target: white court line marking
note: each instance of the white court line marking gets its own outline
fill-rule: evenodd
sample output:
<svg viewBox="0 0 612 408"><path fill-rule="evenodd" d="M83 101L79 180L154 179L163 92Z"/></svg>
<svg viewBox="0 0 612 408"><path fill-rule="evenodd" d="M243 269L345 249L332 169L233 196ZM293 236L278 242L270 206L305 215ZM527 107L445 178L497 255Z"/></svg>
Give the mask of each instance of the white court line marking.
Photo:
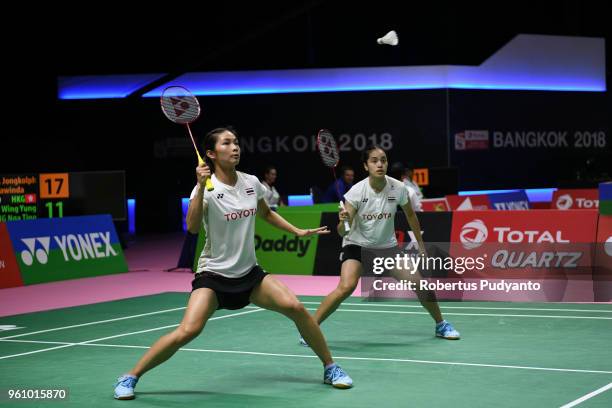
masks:
<svg viewBox="0 0 612 408"><path fill-rule="evenodd" d="M506 317L542 318L574 319L584 319L607 320L612 320L612 317L586 316L568 316L546 315L530 315L526 314L522 315L504 314L494 314L472 313L464 313L449 312L443 314L445 315L472 316ZM397 311L370 310L356 309L350 309L338 308L335 312L345 312L368 313L378 313L401 314L416 314L429 315L428 312ZM307 310L317 310L314 308L307 308Z"/></svg>
<svg viewBox="0 0 612 408"><path fill-rule="evenodd" d="M507 365L487 364L425 360L404 359L386 358L364 357L334 356L334 359L338 360L342 359L347 360L372 361L395 362L400 362L424 364L465 366L474 367L502 368L545 371L608 374L612 374L612 371L576 369L542 367ZM264 356L279 357L314 358L319 358L314 355L307 355L272 353L231 350L202 349L192 348L182 348L178 350L181 351L219 353L236 354ZM42 343L58 344L56 343L64 344L64 347L71 346L87 346L100 347L123 348L130 348L147 349L151 347L147 346L110 344L93 344L89 342L73 343L47 342ZM35 343L38 341L10 340L6 340L6 342L31 342Z"/></svg>
<svg viewBox="0 0 612 408"><path fill-rule="evenodd" d="M0 337L0 340L6 340L30 335L86 326L146 316L185 309L185 307L176 308L141 314L106 320L90 322L82 324L67 326L56 328L43 330L4 337ZM495 314L473 313L466 313L448 312L444 315L472 316L501 317L544 318L569 319L605 320L612 320L612 317L588 316L569 316L547 315L533 315L523 314L519 315L509 314ZM348 309L340 307L336 310L341 312L372 313L405 314L428 315L428 312L396 311L367 310L361 309ZM261 310L254 306L248 306L245 308ZM301 302L307 304L319 304L316 302ZM343 305L360 305L358 304L348 303ZM164 328L177 326L178 325L164 326ZM317 310L314 308L306 308L312 311ZM225 316L209 319L211 320L218 319ZM421 308L423 306L413 306Z"/></svg>
<svg viewBox="0 0 612 408"><path fill-rule="evenodd" d="M4 337L0 337L0 340L14 338L31 335L73 328L86 326L105 323L129 319L140 317L147 316L181 310L186 309L186 307L179 307L177 308L167 309L158 311L134 315L117 318L91 322L61 327L43 330L16 335ZM253 309L258 307L254 306L246 306L245 308Z"/></svg>
<svg viewBox="0 0 612 408"><path fill-rule="evenodd" d="M564 405L559 408L570 408L575 406L591 398L608 390L612 388L612 383L609 383L609 384L579 398L569 403Z"/></svg>
<svg viewBox="0 0 612 408"><path fill-rule="evenodd" d="M15 330L23 329L26 327L21 327L14 325L0 325L0 332L4 331L8 331Z"/></svg>
<svg viewBox="0 0 612 408"><path fill-rule="evenodd" d="M179 307L177 308L167 309L158 311L134 315L111 319L97 321L55 328L26 333L10 336L0 337L0 340L4 339L8 339L43 333L73 328L99 324L147 316L181 310L187 307ZM476 307L446 306L442 309L477 309L500 310L518 310L541 311L559 311L582 312L597 312L612 313L612 310L609 310L563 309L529 308L507 308L485 307ZM394 305L372 304L350 303L343 303L342 306L362 306L385 307L416 308L423 308L419 305ZM316 302L304 301L303 304L315 304L319 306L320 302ZM416 314L428 314L424 312L413 313ZM253 306L248 306L245 308L253 308ZM511 317L514 315L506 315ZM554 318L556 316L549 316Z"/></svg>
<svg viewBox="0 0 612 408"><path fill-rule="evenodd" d="M67 326L49 329L26 333L10 336L4 337L0 337L0 339L8 339L30 335L55 331L91 325L99 324L129 319L163 313L185 309L187 307L181 307L175 308L162 310L153 312L134 315L111 319L90 322L86 323Z"/></svg>
<svg viewBox="0 0 612 408"><path fill-rule="evenodd" d="M7 340L0 340L0 342L6 342L23 343L44 344L69 345L75 345L79 343L66 342L54 341L32 340L23 340L9 339Z"/></svg>
<svg viewBox="0 0 612 408"><path fill-rule="evenodd" d="M471 309L494 310L515 310L538 311L556 311L579 312L589 312L612 313L612 310L592 309L594 310L584 309L575 309L543 308L535 308L491 307L460 306L459 306L441 306L442 309ZM342 303L343 306L362 306L385 307L412 308L422 308L422 305L406 305L371 303ZM302 304L320 304L320 302L303 301Z"/></svg>
<svg viewBox="0 0 612 408"><path fill-rule="evenodd" d="M164 326L151 329L144 330L105 337L77 343L69 343L54 347L28 352L5 356L0 356L0 360L15 357L39 353L73 346L80 345L86 345L94 342L137 334L155 331L178 326L180 324L176 324L172 325ZM207 321L218 320L225 318L237 316L256 312L261 311L266 309L258 309L237 313L225 315L208 319ZM0 340L5 341L3 340L11 341L6 339L0 339Z"/></svg>

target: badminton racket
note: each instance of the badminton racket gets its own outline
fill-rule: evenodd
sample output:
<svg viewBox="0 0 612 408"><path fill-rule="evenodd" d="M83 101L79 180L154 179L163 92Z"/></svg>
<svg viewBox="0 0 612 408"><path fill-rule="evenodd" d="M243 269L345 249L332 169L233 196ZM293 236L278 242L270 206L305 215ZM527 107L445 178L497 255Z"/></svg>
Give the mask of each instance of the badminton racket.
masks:
<svg viewBox="0 0 612 408"><path fill-rule="evenodd" d="M318 132L317 143L317 148L323 162L327 167L331 168L334 179L334 183L338 196L340 199L339 204L343 210L346 210L342 198L342 194L340 193L335 168L337 167L340 158L338 148L333 134L328 129L323 129ZM345 219L344 222L344 228L346 232L350 231L349 221Z"/></svg>
<svg viewBox="0 0 612 408"><path fill-rule="evenodd" d="M185 88L180 86L171 86L164 89L161 96L160 101L162 111L167 118L171 121L178 124L185 125L194 147L198 160L199 166L203 166L205 162L200 154L191 130L190 124L197 120L201 112L200 104L195 96ZM206 189L213 192L214 188L209 176L206 180Z"/></svg>

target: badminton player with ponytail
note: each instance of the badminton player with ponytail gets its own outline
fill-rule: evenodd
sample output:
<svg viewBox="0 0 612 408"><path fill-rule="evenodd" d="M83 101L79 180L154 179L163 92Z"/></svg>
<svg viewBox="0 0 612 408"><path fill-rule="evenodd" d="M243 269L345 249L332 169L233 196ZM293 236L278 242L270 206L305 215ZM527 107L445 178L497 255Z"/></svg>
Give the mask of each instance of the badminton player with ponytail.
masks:
<svg viewBox="0 0 612 408"><path fill-rule="evenodd" d="M405 185L400 181L386 175L388 166L386 152L378 146L369 146L362 154L363 165L368 174L367 178L355 184L345 195L345 207L340 209L338 231L343 238L342 248L340 256L341 263L341 276L339 284L322 302L315 314L315 319L319 325L333 313L344 300L352 294L356 287L363 270L362 261L362 249L389 253L393 257L397 252L398 244L396 239L394 222L397 205L401 207L414 234L419 245L420 250L424 255L425 247L421 235L419 222L412 208ZM452 340L460 339L460 335L451 324L443 319L434 291L416 290L417 297L436 323L435 336ZM420 271L394 270L392 274L397 280L420 280ZM306 346L311 343L300 337L300 343ZM345 229L348 223L350 230Z"/></svg>
<svg viewBox="0 0 612 408"><path fill-rule="evenodd" d="M235 170L240 158L240 148L236 131L230 128L217 128L208 133L204 139L205 164L198 166L196 170L197 184L192 193L187 218L189 232L197 233L203 224L206 232L206 243L199 259L191 294L181 323L175 330L161 337L141 358L132 369L118 379L115 389L115 399L134 399L134 386L143 374L170 358L175 352L199 335L208 320L217 309L240 309L252 303L262 308L278 312L290 318L324 365L324 382L338 388L350 388L353 380L334 362L319 326L293 293L282 283L267 273L256 263L254 239L256 215L278 228L301 237L330 233L326 227L311 229L301 229L291 224L269 208L264 200L265 188L256 177ZM211 192L204 186L209 176L215 189Z"/></svg>

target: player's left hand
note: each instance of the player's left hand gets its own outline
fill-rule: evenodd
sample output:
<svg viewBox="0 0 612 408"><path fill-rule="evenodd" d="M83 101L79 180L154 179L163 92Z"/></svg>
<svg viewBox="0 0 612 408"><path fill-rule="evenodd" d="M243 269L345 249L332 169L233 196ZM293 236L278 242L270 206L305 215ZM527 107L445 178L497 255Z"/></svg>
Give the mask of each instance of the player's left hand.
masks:
<svg viewBox="0 0 612 408"><path fill-rule="evenodd" d="M327 226L323 226L315 229L299 229L296 235L299 237L303 237L313 235L320 235L327 234L331 233Z"/></svg>

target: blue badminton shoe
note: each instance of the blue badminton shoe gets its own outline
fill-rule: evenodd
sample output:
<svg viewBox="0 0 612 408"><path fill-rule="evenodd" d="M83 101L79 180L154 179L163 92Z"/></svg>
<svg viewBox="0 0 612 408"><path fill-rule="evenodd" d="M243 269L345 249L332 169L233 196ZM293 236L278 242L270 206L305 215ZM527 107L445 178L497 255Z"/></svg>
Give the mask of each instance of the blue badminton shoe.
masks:
<svg viewBox="0 0 612 408"><path fill-rule="evenodd" d="M114 394L114 398L120 400L130 400L135 398L134 391L135 386L138 381L138 377L133 376L125 374L117 379L115 386Z"/></svg>
<svg viewBox="0 0 612 408"><path fill-rule="evenodd" d="M348 375L340 366L334 363L325 369L324 374L324 383L329 384L336 388L343 389L347 389L353 387L353 381Z"/></svg>
<svg viewBox="0 0 612 408"><path fill-rule="evenodd" d="M455 331L454 327L448 322L444 320L436 325L435 332L436 337L438 337L450 340L456 340L460 339L460 334L456 329Z"/></svg>

